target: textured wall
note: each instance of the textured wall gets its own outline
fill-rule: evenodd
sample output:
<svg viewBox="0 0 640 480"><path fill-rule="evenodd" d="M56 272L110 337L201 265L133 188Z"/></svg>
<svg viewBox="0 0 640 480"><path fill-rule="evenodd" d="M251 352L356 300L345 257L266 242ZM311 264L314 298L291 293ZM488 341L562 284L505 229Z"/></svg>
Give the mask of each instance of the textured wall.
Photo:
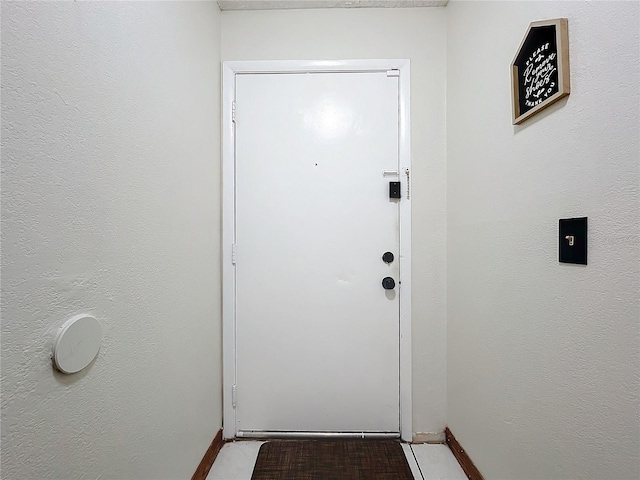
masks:
<svg viewBox="0 0 640 480"><path fill-rule="evenodd" d="M173 479L190 477L221 423L219 224L219 12L215 2L137 2L2 2L2 479L71 479L80 478ZM77 312L92 312L103 325L104 341L95 363L79 374L66 377L53 371L49 358L52 336L60 323Z"/></svg>
<svg viewBox="0 0 640 480"><path fill-rule="evenodd" d="M453 2L448 5L448 105L447 110L448 166L448 424L481 471L490 479L556 479L579 478L622 480L640 477L639 408L639 195L639 19L637 2ZM530 21L567 16L569 23L572 95L518 127L511 126L509 65ZM589 216L589 265L585 267L557 263L558 218Z"/></svg>
<svg viewBox="0 0 640 480"><path fill-rule="evenodd" d="M445 426L445 345L446 341L445 240L445 100L446 9L358 9L222 12L222 60L266 60L289 59L299 60L369 58L411 58L412 183L413 299L412 305L413 323L413 420L415 432L440 432Z"/></svg>

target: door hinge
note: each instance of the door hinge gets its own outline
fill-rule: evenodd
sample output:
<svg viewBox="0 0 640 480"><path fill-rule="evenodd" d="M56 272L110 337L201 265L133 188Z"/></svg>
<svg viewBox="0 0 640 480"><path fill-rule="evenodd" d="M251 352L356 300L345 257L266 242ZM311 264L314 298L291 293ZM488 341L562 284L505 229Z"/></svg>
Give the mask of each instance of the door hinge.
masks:
<svg viewBox="0 0 640 480"><path fill-rule="evenodd" d="M236 103L234 100L232 103L232 122L235 123L236 123Z"/></svg>
<svg viewBox="0 0 640 480"><path fill-rule="evenodd" d="M237 261L237 255L236 244L232 244L231 253L231 261L233 265L236 265Z"/></svg>
<svg viewBox="0 0 640 480"><path fill-rule="evenodd" d="M391 69L386 72L388 78L389 77L399 77L399 69Z"/></svg>
<svg viewBox="0 0 640 480"><path fill-rule="evenodd" d="M236 387L235 383L232 387L232 404L233 408L236 408Z"/></svg>

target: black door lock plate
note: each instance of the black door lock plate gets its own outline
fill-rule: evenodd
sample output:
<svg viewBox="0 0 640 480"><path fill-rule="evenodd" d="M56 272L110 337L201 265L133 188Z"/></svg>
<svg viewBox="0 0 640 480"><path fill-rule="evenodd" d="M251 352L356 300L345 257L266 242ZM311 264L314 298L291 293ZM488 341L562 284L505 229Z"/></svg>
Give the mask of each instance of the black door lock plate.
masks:
<svg viewBox="0 0 640 480"><path fill-rule="evenodd" d="M389 198L394 199L400 199L401 197L401 183L399 182L391 181L393 182L389 182Z"/></svg>

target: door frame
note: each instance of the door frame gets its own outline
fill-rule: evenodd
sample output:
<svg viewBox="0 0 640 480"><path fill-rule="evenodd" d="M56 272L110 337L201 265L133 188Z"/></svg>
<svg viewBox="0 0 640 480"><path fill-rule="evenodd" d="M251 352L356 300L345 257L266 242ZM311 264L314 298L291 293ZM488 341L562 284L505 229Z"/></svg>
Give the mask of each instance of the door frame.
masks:
<svg viewBox="0 0 640 480"><path fill-rule="evenodd" d="M223 438L228 439L235 438L237 431L235 403L236 362L236 294L235 244L235 133L234 122L236 89L235 78L237 74L284 73L394 72L390 74L399 76L399 178L403 187L402 198L399 204L400 246L399 256L399 328L399 389L400 435L402 440L410 442L412 438L411 337L411 154L410 123L410 59L372 59L367 60L309 61L223 61L222 74L222 298L223 396Z"/></svg>

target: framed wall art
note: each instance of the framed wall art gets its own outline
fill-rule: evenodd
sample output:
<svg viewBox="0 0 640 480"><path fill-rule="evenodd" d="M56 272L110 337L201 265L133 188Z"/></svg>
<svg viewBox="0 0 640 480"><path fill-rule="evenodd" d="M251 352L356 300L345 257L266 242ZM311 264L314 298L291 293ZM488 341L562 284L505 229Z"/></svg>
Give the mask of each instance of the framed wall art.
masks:
<svg viewBox="0 0 640 480"><path fill-rule="evenodd" d="M568 20L563 18L534 22L530 24L513 60L511 67L512 81L513 125L519 124L570 93L570 76L568 30Z"/></svg>

